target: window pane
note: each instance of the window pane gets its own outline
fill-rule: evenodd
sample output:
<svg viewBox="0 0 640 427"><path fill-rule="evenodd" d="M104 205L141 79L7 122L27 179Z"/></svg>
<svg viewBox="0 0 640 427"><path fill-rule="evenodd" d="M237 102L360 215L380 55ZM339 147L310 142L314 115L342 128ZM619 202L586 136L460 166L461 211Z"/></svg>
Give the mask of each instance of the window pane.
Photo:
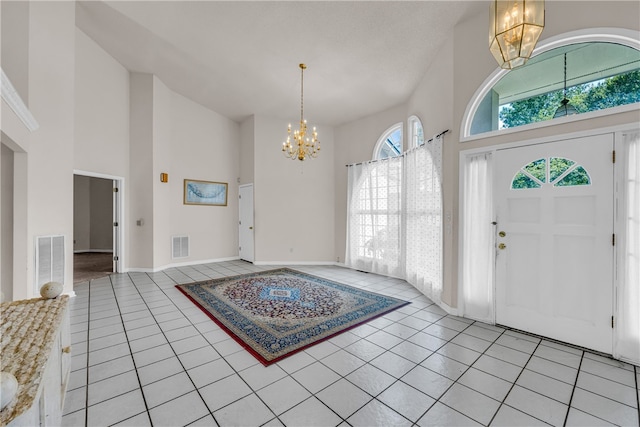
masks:
<svg viewBox="0 0 640 427"><path fill-rule="evenodd" d="M546 159L539 159L526 165L524 169L532 175L543 183L546 181Z"/></svg>
<svg viewBox="0 0 640 427"><path fill-rule="evenodd" d="M550 182L553 182L574 164L575 162L571 160L563 158L551 157L550 160Z"/></svg>
<svg viewBox="0 0 640 427"><path fill-rule="evenodd" d="M512 182L511 189L521 189L540 188L541 185L528 176L522 172L518 172L514 178Z"/></svg>
<svg viewBox="0 0 640 427"><path fill-rule="evenodd" d="M541 121L553 120L556 111L565 97L579 114L640 102L640 51L628 46L613 43L597 42L589 42L562 46L543 53L532 58L523 66L509 71L491 88L477 109L472 120L470 134L475 135L493 130L511 128ZM564 62L566 54L566 77Z"/></svg>
<svg viewBox="0 0 640 427"><path fill-rule="evenodd" d="M553 186L569 186L590 185L591 183L590 178L588 174L582 166L578 166Z"/></svg>

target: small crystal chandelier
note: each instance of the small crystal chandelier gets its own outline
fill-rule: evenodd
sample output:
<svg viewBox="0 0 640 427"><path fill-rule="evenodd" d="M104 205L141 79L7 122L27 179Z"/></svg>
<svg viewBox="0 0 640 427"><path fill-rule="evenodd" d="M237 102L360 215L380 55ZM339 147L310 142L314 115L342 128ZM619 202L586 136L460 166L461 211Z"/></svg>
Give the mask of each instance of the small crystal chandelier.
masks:
<svg viewBox="0 0 640 427"><path fill-rule="evenodd" d="M502 69L512 69L522 65L530 58L539 37L544 27L544 0L495 0L491 2L490 21L490 34L489 43L491 52Z"/></svg>
<svg viewBox="0 0 640 427"><path fill-rule="evenodd" d="M306 68L306 64L299 64L301 71L301 109L299 130L293 131L293 143L291 140L291 132L292 134L291 124L288 125L288 133L286 141L282 143L282 150L285 156L294 160L296 159L303 161L308 157L315 158L320 150L320 143L318 139L318 134L314 126L311 136L307 136L307 122L304 118L303 109L303 91L304 87L303 80L303 73Z"/></svg>
<svg viewBox="0 0 640 427"><path fill-rule="evenodd" d="M561 102L554 115L554 118L563 117L565 116L577 114L577 111L573 105L571 105L569 100L567 97L567 55L565 52L564 57L564 81L563 98Z"/></svg>

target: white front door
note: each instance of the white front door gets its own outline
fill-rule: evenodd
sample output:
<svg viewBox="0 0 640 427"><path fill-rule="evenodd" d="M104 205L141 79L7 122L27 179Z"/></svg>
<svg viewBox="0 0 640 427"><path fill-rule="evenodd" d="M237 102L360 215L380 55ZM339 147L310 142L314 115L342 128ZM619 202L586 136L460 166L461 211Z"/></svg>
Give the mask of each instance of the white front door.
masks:
<svg viewBox="0 0 640 427"><path fill-rule="evenodd" d="M613 277L613 165L612 161L613 135L607 134L515 148L498 150L495 157L494 184L497 223L496 228L496 323L611 354L612 350Z"/></svg>
<svg viewBox="0 0 640 427"><path fill-rule="evenodd" d="M250 262L254 262L254 221L253 184L248 184L239 186L239 258Z"/></svg>

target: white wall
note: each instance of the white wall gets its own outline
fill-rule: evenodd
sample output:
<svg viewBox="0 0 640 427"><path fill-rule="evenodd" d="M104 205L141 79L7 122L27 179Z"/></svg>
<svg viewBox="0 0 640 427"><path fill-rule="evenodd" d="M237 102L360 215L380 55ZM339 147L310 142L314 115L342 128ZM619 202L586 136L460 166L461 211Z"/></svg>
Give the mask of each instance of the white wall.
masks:
<svg viewBox="0 0 640 427"><path fill-rule="evenodd" d="M254 156L255 152L255 134L254 125L255 117L251 116L242 122L240 128L240 185L254 183L254 178L255 160Z"/></svg>
<svg viewBox="0 0 640 427"><path fill-rule="evenodd" d="M13 208L14 187L13 178L14 170L13 166L14 160L14 156L13 151L4 144L0 144L0 257L1 261L0 266L0 287L1 295L0 302L11 301L13 293Z"/></svg>
<svg viewBox="0 0 640 427"><path fill-rule="evenodd" d="M1 16L0 27L2 32L0 54L0 64L3 70L25 102L28 100L28 72L29 38L29 2L17 1L4 1L0 4Z"/></svg>
<svg viewBox="0 0 640 427"><path fill-rule="evenodd" d="M168 196L165 207L170 214L170 224L154 247L170 249L170 238L174 235L190 235L190 257L185 259L171 259L169 251L157 265L164 265L170 263L194 262L238 257L238 179L240 172L239 150L240 144L240 128L239 124L176 93L171 93L171 119L170 168L161 172L169 172L169 184L159 183L159 169L154 178L167 192ZM228 206L183 205L184 179L192 179L228 183Z"/></svg>
<svg viewBox="0 0 640 427"><path fill-rule="evenodd" d="M129 219L126 223L129 233L126 239L128 259L125 268L139 268L153 269L153 251L154 247L153 234L154 219L153 204L153 110L154 76L140 73L130 73L130 130L129 163L130 167L129 180L127 184ZM137 225L137 221L141 221L141 225Z"/></svg>
<svg viewBox="0 0 640 427"><path fill-rule="evenodd" d="M65 239L65 275L64 292L73 292L72 272L73 268L72 246L73 226L73 158L74 146L75 16L75 4L71 2L30 2L28 106L41 127L31 135L28 157L28 224L27 283L24 289L14 290L14 299L27 298L36 295L33 284L34 276L33 268L34 252L33 243L38 235L63 235Z"/></svg>
<svg viewBox="0 0 640 427"><path fill-rule="evenodd" d="M75 125L74 168L78 170L127 178L129 177L129 72L83 32L75 28Z"/></svg>
<svg viewBox="0 0 640 427"><path fill-rule="evenodd" d="M152 151L147 153L148 159L151 163L151 176L153 203L153 245L151 249L153 253L153 268L156 269L160 266L165 266L171 262L171 243L168 234L172 225L172 215L173 207L176 202L172 197L171 189L176 183L176 177L173 169L172 144L176 140L172 134L173 130L173 94L161 80L153 76L153 96L152 103L153 107L152 124ZM160 183L160 176L162 172L169 173L170 183Z"/></svg>
<svg viewBox="0 0 640 427"><path fill-rule="evenodd" d="M303 161L286 159L281 150L282 139L286 136L288 122L281 120L272 119L255 115L255 167L254 171L255 229L255 262L335 262L334 224L335 204L334 136L332 127L317 126L322 149L317 158Z"/></svg>

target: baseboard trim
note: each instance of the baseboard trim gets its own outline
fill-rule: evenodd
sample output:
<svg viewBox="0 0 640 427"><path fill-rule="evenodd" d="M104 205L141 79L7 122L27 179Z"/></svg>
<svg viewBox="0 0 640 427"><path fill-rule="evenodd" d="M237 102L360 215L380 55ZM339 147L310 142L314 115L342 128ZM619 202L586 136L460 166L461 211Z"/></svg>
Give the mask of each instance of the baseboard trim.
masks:
<svg viewBox="0 0 640 427"><path fill-rule="evenodd" d="M449 305L441 301L439 304L436 304L450 315L458 316L458 310L459 309L450 307Z"/></svg>
<svg viewBox="0 0 640 427"><path fill-rule="evenodd" d="M331 261L272 261L254 261L252 264L260 266L302 266L306 265L315 266L321 266L336 265L336 263Z"/></svg>
<svg viewBox="0 0 640 427"><path fill-rule="evenodd" d="M234 257L229 257L213 259L188 261L177 263L173 263L158 267L148 268L144 268L132 267L126 268L124 272L132 272L153 273L162 271L170 268L183 267L212 263L239 260L239 255Z"/></svg>

